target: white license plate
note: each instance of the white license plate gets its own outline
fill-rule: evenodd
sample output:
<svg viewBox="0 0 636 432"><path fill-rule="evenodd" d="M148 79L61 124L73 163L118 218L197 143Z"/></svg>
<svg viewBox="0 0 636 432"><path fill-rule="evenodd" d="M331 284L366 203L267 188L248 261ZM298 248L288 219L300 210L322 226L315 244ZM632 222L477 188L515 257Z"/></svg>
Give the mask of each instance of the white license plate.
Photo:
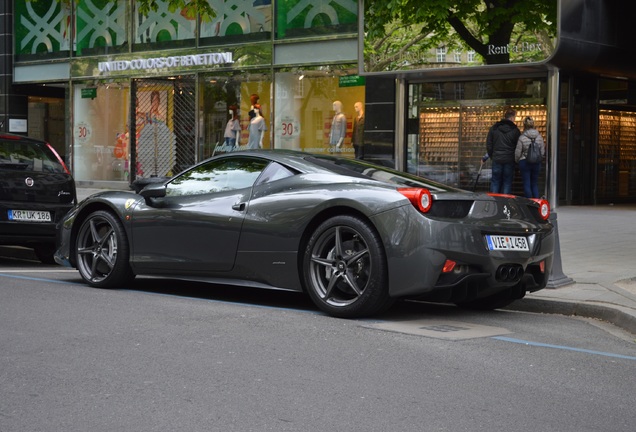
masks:
<svg viewBox="0 0 636 432"><path fill-rule="evenodd" d="M515 236L493 235L486 235L486 239L488 246L488 250L501 250L524 251L529 251L529 248L527 238L522 236Z"/></svg>
<svg viewBox="0 0 636 432"><path fill-rule="evenodd" d="M46 211L19 210L8 210L8 216L9 220L17 221L36 222L51 222L51 216L50 212Z"/></svg>

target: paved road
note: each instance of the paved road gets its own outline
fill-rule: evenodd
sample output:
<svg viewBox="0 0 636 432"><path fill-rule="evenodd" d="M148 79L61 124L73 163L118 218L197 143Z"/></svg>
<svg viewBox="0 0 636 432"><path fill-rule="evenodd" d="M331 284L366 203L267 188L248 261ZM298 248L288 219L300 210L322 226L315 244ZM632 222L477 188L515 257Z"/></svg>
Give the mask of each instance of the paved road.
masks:
<svg viewBox="0 0 636 432"><path fill-rule="evenodd" d="M526 431L633 431L636 418L633 402L636 372L636 349L632 340L600 323L573 318L508 311L476 313L445 306L404 303L375 320L340 320L318 313L307 299L299 295L140 278L130 289L106 290L88 288L74 271L25 263L18 265L0 261L0 431L5 432L42 431L281 431L461 431L521 430Z"/></svg>

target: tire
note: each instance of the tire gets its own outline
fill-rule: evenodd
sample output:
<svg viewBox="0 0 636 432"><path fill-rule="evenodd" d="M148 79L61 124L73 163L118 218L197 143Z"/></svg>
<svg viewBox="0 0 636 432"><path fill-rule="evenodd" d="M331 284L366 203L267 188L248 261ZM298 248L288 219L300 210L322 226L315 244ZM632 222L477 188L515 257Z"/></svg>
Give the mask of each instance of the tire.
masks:
<svg viewBox="0 0 636 432"><path fill-rule="evenodd" d="M103 288L115 288L126 284L134 278L129 262L129 247L126 234L120 221L111 212L100 210L89 215L83 222L78 232L76 240L77 267L82 278L91 286Z"/></svg>
<svg viewBox="0 0 636 432"><path fill-rule="evenodd" d="M318 308L332 316L343 318L353 318L371 315L387 309L393 302L388 293L388 274L385 254L381 239L371 225L357 217L343 215L328 219L319 226L309 239L303 258L303 279L305 289Z"/></svg>

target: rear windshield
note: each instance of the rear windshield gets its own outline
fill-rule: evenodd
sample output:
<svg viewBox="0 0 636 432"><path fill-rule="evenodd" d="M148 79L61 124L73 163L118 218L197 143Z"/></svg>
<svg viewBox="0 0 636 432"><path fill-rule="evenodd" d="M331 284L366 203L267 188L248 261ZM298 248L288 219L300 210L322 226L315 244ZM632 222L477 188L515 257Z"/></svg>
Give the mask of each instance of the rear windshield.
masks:
<svg viewBox="0 0 636 432"><path fill-rule="evenodd" d="M313 155L305 158L308 161L332 172L353 177L364 177L404 187L425 187L432 190L457 191L458 189L424 178L366 162L352 159L336 158L328 156Z"/></svg>
<svg viewBox="0 0 636 432"><path fill-rule="evenodd" d="M41 143L11 139L6 139L0 138L0 170L19 170L39 172L64 173L65 171L63 166L45 144Z"/></svg>

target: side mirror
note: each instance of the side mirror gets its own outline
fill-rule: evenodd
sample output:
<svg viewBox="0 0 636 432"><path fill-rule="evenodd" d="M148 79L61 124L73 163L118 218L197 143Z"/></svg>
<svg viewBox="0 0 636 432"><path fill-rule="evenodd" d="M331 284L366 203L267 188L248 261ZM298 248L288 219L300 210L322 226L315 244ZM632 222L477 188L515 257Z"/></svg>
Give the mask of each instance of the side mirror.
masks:
<svg viewBox="0 0 636 432"><path fill-rule="evenodd" d="M138 193L147 186L153 184L162 184L169 180L169 177L149 177L147 178L139 178L133 181L130 187L137 193Z"/></svg>
<svg viewBox="0 0 636 432"><path fill-rule="evenodd" d="M166 196L166 186L162 183L155 184L150 184L145 187L140 191L138 192L148 203L150 199L158 198L162 198Z"/></svg>

